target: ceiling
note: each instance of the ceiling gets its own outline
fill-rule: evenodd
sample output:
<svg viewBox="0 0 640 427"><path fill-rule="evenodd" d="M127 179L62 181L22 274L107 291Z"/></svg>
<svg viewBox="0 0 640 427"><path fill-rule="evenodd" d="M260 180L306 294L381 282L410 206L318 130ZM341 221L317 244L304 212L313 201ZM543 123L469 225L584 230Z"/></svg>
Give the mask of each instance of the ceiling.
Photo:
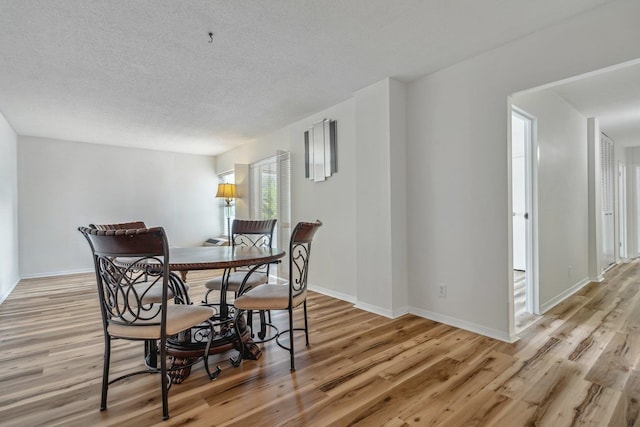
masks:
<svg viewBox="0 0 640 427"><path fill-rule="evenodd" d="M580 77L569 82L551 88L571 104L586 117L594 117L598 118L601 130L617 143L623 146L640 146L640 63L636 63L594 73L588 76Z"/></svg>
<svg viewBox="0 0 640 427"><path fill-rule="evenodd" d="M190 153L216 155L351 97L356 91L389 76L404 81L410 81L608 2L604 0L262 0L171 0L0 0L0 111L18 134L32 136ZM214 32L212 44L207 33Z"/></svg>

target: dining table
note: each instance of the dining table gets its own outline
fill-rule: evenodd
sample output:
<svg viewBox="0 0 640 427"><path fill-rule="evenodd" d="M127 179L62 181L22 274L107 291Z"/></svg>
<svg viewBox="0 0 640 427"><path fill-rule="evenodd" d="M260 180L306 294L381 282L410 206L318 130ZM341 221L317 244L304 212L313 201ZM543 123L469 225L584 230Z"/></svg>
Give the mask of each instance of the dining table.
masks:
<svg viewBox="0 0 640 427"><path fill-rule="evenodd" d="M278 262L285 254L285 250L278 248L248 247L241 246L205 246L201 247L173 247L169 249L169 269L180 274L184 282L188 284L187 275L188 271L224 269L219 304L205 304L214 307L216 311L212 319L216 326L215 335L212 339L209 354L215 354L227 351L237 346L239 338L243 343L245 348L253 348L258 354L254 354L254 358L259 357L259 351L253 341L244 321L238 322L240 331L235 331L233 323L233 306L227 303L227 281L230 271L238 267L247 267L252 271L262 265ZM203 356L208 338L208 326L201 325L168 340L167 345L167 353L174 358L173 363L175 369L182 365L186 366L183 370L179 369L172 374L174 382L180 383L189 375L191 362L195 359Z"/></svg>
<svg viewBox="0 0 640 427"><path fill-rule="evenodd" d="M238 246L204 246L200 247L171 247L169 250L169 267L171 271L176 271L180 272L184 281L186 281L188 271L197 270L224 269L265 264L275 262L285 256L285 251L278 248Z"/></svg>

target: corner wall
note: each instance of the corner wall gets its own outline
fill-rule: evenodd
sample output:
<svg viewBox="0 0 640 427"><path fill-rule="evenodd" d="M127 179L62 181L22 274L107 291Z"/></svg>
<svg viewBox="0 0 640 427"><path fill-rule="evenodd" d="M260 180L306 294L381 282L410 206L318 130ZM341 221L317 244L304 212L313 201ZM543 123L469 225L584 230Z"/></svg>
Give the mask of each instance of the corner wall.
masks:
<svg viewBox="0 0 640 427"><path fill-rule="evenodd" d="M17 135L0 112L0 304L5 299L20 279L19 266L18 217L18 184L17 161Z"/></svg>
<svg viewBox="0 0 640 427"><path fill-rule="evenodd" d="M355 116L357 133L356 186L356 226L358 283L357 294L357 307L390 317L395 317L408 312L407 256L406 195L406 84L388 78L355 92Z"/></svg>
<svg viewBox="0 0 640 427"><path fill-rule="evenodd" d="M353 98L287 126L271 135L218 156L217 169L224 170L232 168L234 164L253 163L283 150L291 152L291 202L292 224L305 220L321 219L324 224L314 241L309 280L309 288L356 304L361 308L391 317L408 312L408 297L406 243L406 84L386 78L355 93ZM303 132L316 122L325 118L337 120L338 172L323 182L315 183L304 178L304 151Z"/></svg>
<svg viewBox="0 0 640 427"><path fill-rule="evenodd" d="M200 246L207 238L221 234L219 200L215 199L217 179L213 157L118 147L40 138L18 136L20 270L23 277L46 276L93 270L93 264L88 244L77 230L78 226L94 223L112 223L142 220L149 226L162 226L166 229L171 246Z"/></svg>

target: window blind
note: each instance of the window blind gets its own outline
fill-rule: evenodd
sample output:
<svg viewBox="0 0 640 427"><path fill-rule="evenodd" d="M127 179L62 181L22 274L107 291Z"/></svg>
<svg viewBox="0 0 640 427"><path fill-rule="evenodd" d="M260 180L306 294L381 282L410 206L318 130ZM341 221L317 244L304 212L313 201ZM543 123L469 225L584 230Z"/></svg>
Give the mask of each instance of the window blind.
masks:
<svg viewBox="0 0 640 427"><path fill-rule="evenodd" d="M252 219L278 219L274 233L273 246L287 249L291 231L290 180L290 152L279 151L277 155L260 161L250 165L249 206ZM282 262L278 267L278 276L283 277L288 277L288 262Z"/></svg>

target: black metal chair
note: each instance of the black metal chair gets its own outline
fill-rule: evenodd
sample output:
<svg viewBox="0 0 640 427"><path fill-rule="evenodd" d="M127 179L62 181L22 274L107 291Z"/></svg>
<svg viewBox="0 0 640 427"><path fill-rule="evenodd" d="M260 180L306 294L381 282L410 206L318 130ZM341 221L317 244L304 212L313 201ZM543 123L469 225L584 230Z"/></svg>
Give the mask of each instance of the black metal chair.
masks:
<svg viewBox="0 0 640 427"><path fill-rule="evenodd" d="M79 231L84 235L92 249L101 310L105 345L101 403L100 410L106 410L108 386L115 382L136 374L149 373L160 373L162 399L163 419L168 419L168 390L171 384L167 366L167 338L205 323L208 336L207 346L203 353L205 368L210 378L216 377L209 372L208 357L214 325L209 318L215 313L210 307L168 303L170 284L181 280L169 271L169 252L167 238L163 228L102 230L79 226ZM112 339L142 340L159 344L159 368L145 360L146 369L126 374L109 381L109 371ZM147 281L137 280L139 274L148 274Z"/></svg>
<svg viewBox="0 0 640 427"><path fill-rule="evenodd" d="M170 278L169 286L167 294L167 298L173 298L176 304L191 304L188 292L189 286L172 274ZM144 221L137 220L123 223L97 224L89 224L89 228L100 230L129 230L144 229L148 228ZM147 265L139 261L134 266L127 269L132 280L136 282L146 282L148 279ZM153 366L157 366L157 346L154 340L145 341L144 350L145 357L149 364ZM146 303L156 303L160 301L162 290L159 283L147 291L144 299ZM117 263L121 265L129 265L131 260L124 257L119 257ZM145 286L145 283L139 283L138 286Z"/></svg>
<svg viewBox="0 0 640 427"><path fill-rule="evenodd" d="M204 302L208 304L208 298L211 292L220 292L224 281L227 280L227 292L233 292L235 297L240 288L248 290L260 285L268 283L269 278L270 264L259 266L251 266L226 270L222 275L209 280L204 284L207 291L204 298ZM263 220L244 220L234 219L232 226L232 246L237 247L242 246L272 248L272 243L273 233L277 220L275 219ZM260 317L262 325L259 336L262 340L265 335L265 313L261 310ZM247 321L250 327L252 327L252 313L249 311Z"/></svg>
<svg viewBox="0 0 640 427"><path fill-rule="evenodd" d="M297 224L292 233L289 248L289 283L284 285L280 284L265 284L242 293L235 300L234 304L236 308L235 318L237 323L243 311L287 310L289 319L289 329L280 332L275 339L279 346L289 351L290 355L291 371L295 371L294 354L294 339L293 334L294 330L301 330L305 331L306 345L309 345L306 297L307 295L307 281L312 239L323 222L317 220L313 223L301 222ZM293 321L293 309L301 305L304 307L304 328L294 328ZM287 333L289 337L289 347L280 342L280 338Z"/></svg>

